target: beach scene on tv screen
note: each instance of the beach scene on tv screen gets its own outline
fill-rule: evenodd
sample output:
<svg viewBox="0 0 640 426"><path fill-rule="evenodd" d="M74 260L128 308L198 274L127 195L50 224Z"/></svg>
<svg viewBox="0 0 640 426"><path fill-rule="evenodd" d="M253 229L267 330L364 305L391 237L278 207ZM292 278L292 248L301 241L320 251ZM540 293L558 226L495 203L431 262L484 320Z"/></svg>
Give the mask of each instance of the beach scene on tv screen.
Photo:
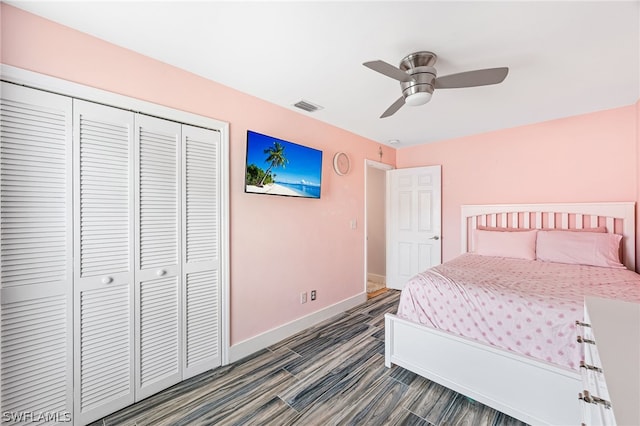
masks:
<svg viewBox="0 0 640 426"><path fill-rule="evenodd" d="M247 164L245 178L245 184L246 192L274 195L314 198L320 198L321 187L322 155L321 151L268 136L249 131L247 137Z"/></svg>

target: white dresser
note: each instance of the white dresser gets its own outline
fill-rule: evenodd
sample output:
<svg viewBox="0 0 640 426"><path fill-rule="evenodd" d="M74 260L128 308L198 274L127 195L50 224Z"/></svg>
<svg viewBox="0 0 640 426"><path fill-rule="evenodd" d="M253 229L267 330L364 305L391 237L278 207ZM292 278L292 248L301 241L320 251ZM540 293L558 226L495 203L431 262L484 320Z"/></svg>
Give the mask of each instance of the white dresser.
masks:
<svg viewBox="0 0 640 426"><path fill-rule="evenodd" d="M585 323L578 326L579 339L585 347L585 360L581 368L584 390L580 395L583 418L583 424L590 426L594 425L640 425L640 304L607 299L587 297L585 301Z"/></svg>

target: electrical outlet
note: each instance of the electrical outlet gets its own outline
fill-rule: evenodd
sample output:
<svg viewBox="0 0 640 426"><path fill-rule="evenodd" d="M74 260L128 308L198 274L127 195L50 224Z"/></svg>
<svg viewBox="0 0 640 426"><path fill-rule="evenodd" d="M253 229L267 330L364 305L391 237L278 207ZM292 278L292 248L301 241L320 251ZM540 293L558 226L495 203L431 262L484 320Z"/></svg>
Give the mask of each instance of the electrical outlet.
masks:
<svg viewBox="0 0 640 426"><path fill-rule="evenodd" d="M301 294L300 292L300 303L303 304L307 302L307 294L306 292L302 292Z"/></svg>
<svg viewBox="0 0 640 426"><path fill-rule="evenodd" d="M316 290L312 290L310 294L310 297L311 301L317 300L316 299Z"/></svg>

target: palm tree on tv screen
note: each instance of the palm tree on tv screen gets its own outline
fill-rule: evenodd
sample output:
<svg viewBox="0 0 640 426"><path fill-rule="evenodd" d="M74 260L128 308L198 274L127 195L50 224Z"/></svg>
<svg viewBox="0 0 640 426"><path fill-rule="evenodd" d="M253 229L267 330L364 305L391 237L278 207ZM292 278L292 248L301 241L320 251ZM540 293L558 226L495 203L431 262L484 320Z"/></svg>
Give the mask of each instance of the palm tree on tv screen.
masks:
<svg viewBox="0 0 640 426"><path fill-rule="evenodd" d="M265 161L270 164L267 170L261 180L258 186L262 187L266 178L271 172L271 169L279 167L285 168L285 166L288 162L284 152L285 147L281 144L279 142L275 141L273 146L266 149L263 152L268 155Z"/></svg>

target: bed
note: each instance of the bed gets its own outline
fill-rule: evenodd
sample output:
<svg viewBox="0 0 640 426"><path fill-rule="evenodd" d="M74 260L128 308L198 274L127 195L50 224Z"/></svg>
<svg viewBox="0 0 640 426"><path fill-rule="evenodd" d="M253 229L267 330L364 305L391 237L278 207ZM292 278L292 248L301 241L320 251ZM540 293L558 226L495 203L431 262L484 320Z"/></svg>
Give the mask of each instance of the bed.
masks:
<svg viewBox="0 0 640 426"><path fill-rule="evenodd" d="M457 258L417 275L404 288L398 313L385 315L385 366L398 365L527 423L560 425L581 424L581 413L577 395L584 388L578 366L583 355L577 342L575 321L583 320L585 294L640 302L640 276L632 272L635 267L635 203L578 204L478 205L462 207L462 254ZM571 265L533 260L525 253L518 259L474 254L476 237L490 235L510 235L520 240L530 235L568 235L553 230L583 230L604 232L603 238L620 241L621 253L614 253L625 265L597 266ZM492 273L497 270L505 271L500 277ZM491 231L514 231L496 234Z"/></svg>

